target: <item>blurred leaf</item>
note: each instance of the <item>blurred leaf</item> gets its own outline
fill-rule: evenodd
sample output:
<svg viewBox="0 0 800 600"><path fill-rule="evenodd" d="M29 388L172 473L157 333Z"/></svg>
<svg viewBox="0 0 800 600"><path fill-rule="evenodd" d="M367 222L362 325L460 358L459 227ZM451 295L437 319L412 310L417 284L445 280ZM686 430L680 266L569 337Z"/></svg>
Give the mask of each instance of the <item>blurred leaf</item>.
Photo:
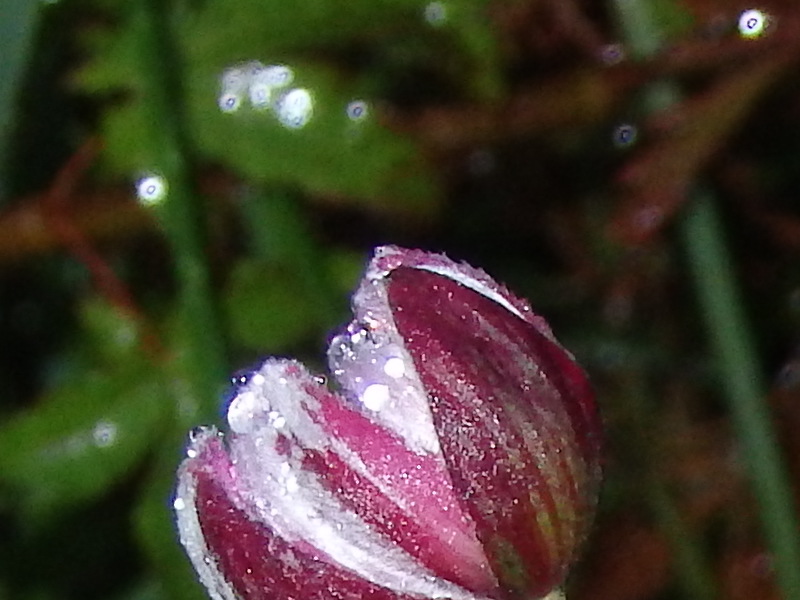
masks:
<svg viewBox="0 0 800 600"><path fill-rule="evenodd" d="M694 25L694 18L682 1L670 0L650 0L653 17L659 24L663 33L669 38L676 37L689 33Z"/></svg>
<svg viewBox="0 0 800 600"><path fill-rule="evenodd" d="M140 338L136 322L117 308L96 297L92 297L83 303L81 308L83 325L86 336L83 341L92 351L93 357L109 365L117 365L125 361L141 358Z"/></svg>
<svg viewBox="0 0 800 600"><path fill-rule="evenodd" d="M225 300L225 306L232 335L236 341L248 347L267 352L278 352L302 340L319 329L319 315L298 273L278 263L259 260L244 260L236 266L231 276Z"/></svg>
<svg viewBox="0 0 800 600"><path fill-rule="evenodd" d="M15 491L24 511L31 517L46 516L53 510L97 497L135 468L161 433L161 423L171 406L163 384L149 365L133 362L117 374L88 372L55 390L36 408L4 425L0 431L0 480Z"/></svg>
<svg viewBox="0 0 800 600"><path fill-rule="evenodd" d="M162 586L159 582L152 579L146 579L141 581L134 587L115 597L114 600L164 600L166 597Z"/></svg>
<svg viewBox="0 0 800 600"><path fill-rule="evenodd" d="M182 438L170 437L162 447L149 478L144 486L135 511L135 526L140 545L144 550L167 598L174 600L207 600L207 593L198 580L188 559L179 543L172 504L173 499L176 473L180 459L183 457L182 446L184 442Z"/></svg>
<svg viewBox="0 0 800 600"><path fill-rule="evenodd" d="M390 198L404 202L390 207L396 211L429 210L437 191L431 172L412 143L378 125L374 115L356 123L347 117L347 104L353 100L354 90L336 82L332 71L315 65L291 63L295 73L294 85L308 89L312 95L314 106L312 119L300 130L287 129L279 123L271 111L256 111L245 105L233 114L222 113L217 106L220 73L227 65L221 67L198 63L189 70L187 86L190 125L199 148L209 158L223 163L249 178L262 182L296 187L320 195L335 195L370 204Z"/></svg>
<svg viewBox="0 0 800 600"><path fill-rule="evenodd" d="M297 281L297 292L308 304L309 314L313 312L318 325L327 330L341 323L343 306L336 301L349 295L350 287L343 290L341 295L337 297L335 282L326 265L337 253L324 248L314 237L309 226L308 209L304 210L296 195L282 193L276 190L265 192L257 188L250 188L245 194L240 203L243 224L249 235L249 244L253 256L264 261L282 265L282 269L292 273L292 278ZM355 267L358 275L363 268L363 261ZM355 276L349 283L356 282Z"/></svg>
<svg viewBox="0 0 800 600"><path fill-rule="evenodd" d="M344 296L349 296L355 288L364 270L364 265L368 262L368 257L363 254L345 250L335 250L327 254L326 259L326 267L329 274L329 279L332 283L334 290Z"/></svg>
<svg viewBox="0 0 800 600"><path fill-rule="evenodd" d="M205 3L201 9L181 20L181 41L185 51L185 100L190 129L201 154L257 181L296 187L317 194L383 206L398 211L430 211L440 191L432 172L413 143L379 125L380 105L371 107L371 116L356 124L347 117L346 108L364 86L344 79L341 72L319 60L298 59L299 53L344 39L350 47L358 40L382 49L393 36L400 41L408 38L408 30L418 29L420 39L428 39L426 65L453 71L453 81L462 81L465 72L474 89L484 96L497 94L499 67L494 38L483 12L483 3L448 2L447 34L453 36L461 50L449 53L452 58L470 56L468 63L448 68L449 62L433 42L445 34L424 22L424 4L418 0L349 3L347 12L334 4L320 2L309 6L286 0L265 7L262 2L243 0L233 3ZM126 175L149 169L153 162L147 137L153 116L146 113L139 96L144 88L135 67L135 27L125 18L113 35L94 35L89 44L95 58L78 77L83 89L96 93L126 91L126 100L105 112L104 125L108 160L114 169ZM243 61L286 62L296 71L295 86L308 88L314 100L313 118L302 130L289 130L278 123L271 111L257 111L245 105L234 114L223 114L217 106L221 71Z"/></svg>

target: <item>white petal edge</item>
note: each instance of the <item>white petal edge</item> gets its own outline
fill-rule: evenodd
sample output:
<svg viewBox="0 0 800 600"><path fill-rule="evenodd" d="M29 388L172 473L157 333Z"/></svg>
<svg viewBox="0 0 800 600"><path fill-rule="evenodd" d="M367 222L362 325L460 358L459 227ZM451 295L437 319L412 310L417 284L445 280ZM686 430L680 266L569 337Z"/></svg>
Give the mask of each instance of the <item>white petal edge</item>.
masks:
<svg viewBox="0 0 800 600"><path fill-rule="evenodd" d="M193 460L192 454L193 449L220 435L215 428L205 428L193 437L192 445L187 452L188 457L180 469L175 499L173 503L177 517L177 524L180 540L202 583L213 600L238 600L237 594L218 569L216 561L212 559L201 529L196 506L196 484L194 476L187 467L187 462Z"/></svg>
<svg viewBox="0 0 800 600"><path fill-rule="evenodd" d="M238 412L250 410L251 429L228 435L229 455L235 470L236 489L228 490L230 501L253 520L262 523L290 544L301 541L314 547L330 562L353 573L364 580L398 593L433 599L466 600L489 600L437 576L404 550L382 536L344 507L318 480L315 474L301 468L302 452L281 457L271 450L278 435L291 434L304 449L332 450L363 475L368 474L364 466L359 467L359 459L342 443L328 437L312 418L316 401L303 388L310 375L301 364L294 361L269 359L239 390L231 405L244 396L247 407L236 407ZM180 537L201 581L215 600L233 600L238 597L218 569L203 538L197 513L194 477L188 464L202 453L202 445L218 433L211 429L195 436L187 452L188 457L181 469L176 499ZM275 424L276 413L286 420L279 429ZM243 415L237 414L233 422L240 423Z"/></svg>

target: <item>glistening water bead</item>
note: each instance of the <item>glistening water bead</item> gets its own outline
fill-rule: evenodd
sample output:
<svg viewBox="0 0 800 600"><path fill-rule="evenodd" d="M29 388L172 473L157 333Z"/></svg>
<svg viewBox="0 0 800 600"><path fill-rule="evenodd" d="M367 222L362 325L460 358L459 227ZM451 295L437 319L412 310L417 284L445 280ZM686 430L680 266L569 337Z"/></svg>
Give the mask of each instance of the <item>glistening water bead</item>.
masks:
<svg viewBox="0 0 800 600"><path fill-rule="evenodd" d="M137 181L136 187L137 197L142 204L149 205L159 204L166 196L167 192L167 183L163 177L156 175L150 175L144 177Z"/></svg>
<svg viewBox="0 0 800 600"><path fill-rule="evenodd" d="M444 24L447 19L447 10L445 5L439 1L433 1L426 5L424 9L424 18L430 25L438 27Z"/></svg>
<svg viewBox="0 0 800 600"><path fill-rule="evenodd" d="M635 125L629 124L623 124L616 127L613 133L613 143L618 148L624 148L634 144L638 136L638 131Z"/></svg>
<svg viewBox="0 0 800 600"><path fill-rule="evenodd" d="M292 129L298 129L304 127L311 118L313 111L313 100L309 90L302 88L295 88L280 96L275 105L275 113L280 123L286 127Z"/></svg>
<svg viewBox="0 0 800 600"><path fill-rule="evenodd" d="M236 111L241 107L243 97L247 91L249 84L249 69L241 66L225 69L220 78L220 95L218 98L218 106L222 112L231 113Z"/></svg>
<svg viewBox="0 0 800 600"><path fill-rule="evenodd" d="M220 94L218 98L218 106L222 112L231 113L238 111L245 98L249 99L252 107L256 109L267 109L272 108L272 102L275 91L289 85L294 79L294 72L289 66L281 64L271 65L265 65L259 61L253 60L225 69L220 77Z"/></svg>
<svg viewBox="0 0 800 600"><path fill-rule="evenodd" d="M364 119L368 116L369 108L367 102L360 100L353 100L347 105L346 110L347 117L352 121L359 121Z"/></svg>
<svg viewBox="0 0 800 600"><path fill-rule="evenodd" d="M624 47L620 44L614 43L603 46L600 52L600 58L605 65L612 66L618 64L626 58Z"/></svg>
<svg viewBox="0 0 800 600"><path fill-rule="evenodd" d="M738 22L738 29L741 36L747 39L752 39L757 38L764 34L769 24L769 18L767 14L757 9L750 9L741 13Z"/></svg>

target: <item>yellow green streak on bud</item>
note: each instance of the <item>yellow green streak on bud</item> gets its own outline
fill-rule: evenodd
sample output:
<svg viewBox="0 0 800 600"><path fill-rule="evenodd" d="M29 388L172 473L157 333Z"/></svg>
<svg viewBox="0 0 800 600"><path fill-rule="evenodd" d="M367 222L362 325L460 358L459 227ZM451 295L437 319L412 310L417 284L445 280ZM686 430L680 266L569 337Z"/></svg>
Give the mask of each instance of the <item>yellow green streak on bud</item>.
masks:
<svg viewBox="0 0 800 600"><path fill-rule="evenodd" d="M499 536L495 536L488 540L487 554L501 582L506 586L515 590L525 590L530 588L530 584L524 562L512 545L505 539Z"/></svg>

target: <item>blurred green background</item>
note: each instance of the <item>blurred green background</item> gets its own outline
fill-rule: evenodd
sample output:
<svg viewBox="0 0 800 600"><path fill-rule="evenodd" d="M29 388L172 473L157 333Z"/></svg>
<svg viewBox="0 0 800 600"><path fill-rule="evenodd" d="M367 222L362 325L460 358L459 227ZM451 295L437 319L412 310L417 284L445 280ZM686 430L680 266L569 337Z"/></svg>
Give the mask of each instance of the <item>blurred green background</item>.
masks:
<svg viewBox="0 0 800 600"><path fill-rule="evenodd" d="M593 377L608 430L607 480L594 533L568 584L570 600L800 598L800 555L794 494L800 482L800 173L800 6L787 0L765 3L739 23L748 5L717 0L348 0L63 0L59 2L0 1L0 461L0 600L184 600L205 598L176 540L170 507L174 473L190 428L220 421L226 385L233 373L268 355L294 356L321 370L326 340L349 319L348 298L374 245L389 243L440 251L483 268L532 302ZM224 69L252 61L289 65L314 102L307 125L288 129L270 112L247 105L227 114L217 106ZM164 198L150 203L137 198L137 182L150 175L166 183ZM354 119L353 101L367 110Z"/></svg>

